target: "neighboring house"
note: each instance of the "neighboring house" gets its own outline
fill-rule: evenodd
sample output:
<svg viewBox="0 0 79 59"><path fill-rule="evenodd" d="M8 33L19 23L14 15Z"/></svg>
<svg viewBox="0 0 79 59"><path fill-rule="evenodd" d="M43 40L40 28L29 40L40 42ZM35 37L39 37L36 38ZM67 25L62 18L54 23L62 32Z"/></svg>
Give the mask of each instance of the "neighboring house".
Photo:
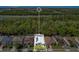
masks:
<svg viewBox="0 0 79 59"><path fill-rule="evenodd" d="M52 45L53 41L54 42L52 38L48 36L46 36L45 39L45 43L48 48Z"/></svg>
<svg viewBox="0 0 79 59"><path fill-rule="evenodd" d="M12 44L12 37L10 36L3 36L1 42L1 44L5 46L6 45Z"/></svg>
<svg viewBox="0 0 79 59"><path fill-rule="evenodd" d="M26 44L29 45L27 44L33 45L34 43L34 36L25 36L22 42L24 43L22 44Z"/></svg>
<svg viewBox="0 0 79 59"><path fill-rule="evenodd" d="M24 39L24 36L13 36L13 44L17 43L22 44L22 40Z"/></svg>

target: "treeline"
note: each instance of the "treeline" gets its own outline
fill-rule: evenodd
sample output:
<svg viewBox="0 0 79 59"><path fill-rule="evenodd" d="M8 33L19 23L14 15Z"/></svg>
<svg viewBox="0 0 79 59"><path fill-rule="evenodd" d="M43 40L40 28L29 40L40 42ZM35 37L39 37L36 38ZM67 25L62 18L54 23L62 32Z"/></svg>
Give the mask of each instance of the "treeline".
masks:
<svg viewBox="0 0 79 59"><path fill-rule="evenodd" d="M39 30L38 27L38 17L36 16L37 17L32 17L28 16L30 17L25 16L27 17L23 16L24 17L20 16L22 17L14 16L7 16L3 17L5 16L0 16L0 34L3 35L25 35L34 34L38 33L38 30L41 31L39 32L45 35L52 36L50 35L54 35L69 36L79 36L79 15L51 15L49 16L41 16L40 21L40 28Z"/></svg>
<svg viewBox="0 0 79 59"><path fill-rule="evenodd" d="M42 10L40 14L43 15L58 15L56 14L61 15L70 15L68 14L73 15L71 14L75 15L79 15L79 9L77 8L74 9L70 8L71 9L65 8L42 8ZM14 8L16 9L12 9L8 8L10 9L0 9L0 15L37 15L38 13L36 10L36 8L32 9L34 8L29 8L22 10L24 9L20 9Z"/></svg>

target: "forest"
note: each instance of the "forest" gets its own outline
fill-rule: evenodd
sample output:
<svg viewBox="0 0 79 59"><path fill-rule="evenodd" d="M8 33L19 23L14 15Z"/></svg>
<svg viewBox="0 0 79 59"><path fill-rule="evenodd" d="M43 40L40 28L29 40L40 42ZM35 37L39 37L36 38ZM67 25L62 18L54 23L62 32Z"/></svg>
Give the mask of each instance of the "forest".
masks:
<svg viewBox="0 0 79 59"><path fill-rule="evenodd" d="M39 25L40 29L38 29L38 23L39 19L38 21L38 15L37 11L33 10L33 12L30 8L30 10L8 10L0 11L0 35L27 35L34 34L38 33L38 30L39 30L41 34L43 34L47 36L55 35L68 36L79 36L79 9L64 9L58 8L60 9L56 9L50 8L52 9L48 8L50 9L43 9L43 10L40 14L40 23Z"/></svg>

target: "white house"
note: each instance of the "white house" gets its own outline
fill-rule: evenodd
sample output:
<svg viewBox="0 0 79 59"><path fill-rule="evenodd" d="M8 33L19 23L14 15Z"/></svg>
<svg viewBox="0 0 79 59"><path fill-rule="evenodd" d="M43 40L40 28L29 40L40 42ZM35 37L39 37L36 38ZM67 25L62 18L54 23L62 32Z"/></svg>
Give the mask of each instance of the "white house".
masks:
<svg viewBox="0 0 79 59"><path fill-rule="evenodd" d="M34 46L38 45L39 44L45 44L44 35L42 34L35 34L34 37Z"/></svg>

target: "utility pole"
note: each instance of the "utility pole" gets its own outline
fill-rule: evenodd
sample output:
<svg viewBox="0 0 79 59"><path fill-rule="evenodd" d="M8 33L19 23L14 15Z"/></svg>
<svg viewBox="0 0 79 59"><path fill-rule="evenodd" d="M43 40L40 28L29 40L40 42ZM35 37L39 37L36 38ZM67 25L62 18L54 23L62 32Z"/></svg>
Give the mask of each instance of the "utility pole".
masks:
<svg viewBox="0 0 79 59"><path fill-rule="evenodd" d="M40 12L43 10L39 7L37 8L38 16L38 20L37 29L38 27L37 32L39 35L40 33Z"/></svg>
<svg viewBox="0 0 79 59"><path fill-rule="evenodd" d="M39 6L36 10L38 13L37 26L37 32L38 33L34 34L34 51L47 51L47 49L45 43L44 34L41 34L40 31L41 27L40 29L41 22L40 24L40 13L42 10Z"/></svg>

